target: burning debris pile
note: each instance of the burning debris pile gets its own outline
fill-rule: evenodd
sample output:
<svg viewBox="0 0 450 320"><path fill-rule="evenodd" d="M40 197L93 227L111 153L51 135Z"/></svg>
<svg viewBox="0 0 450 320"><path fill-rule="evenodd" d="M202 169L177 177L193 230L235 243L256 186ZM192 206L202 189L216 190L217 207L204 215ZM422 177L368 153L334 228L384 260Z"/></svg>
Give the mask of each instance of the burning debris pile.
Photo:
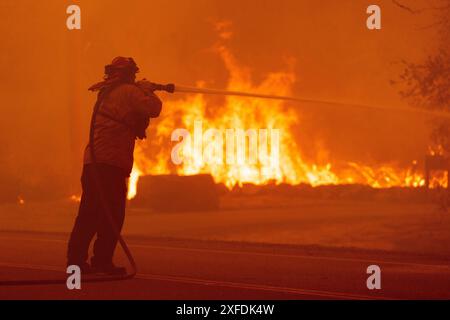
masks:
<svg viewBox="0 0 450 320"><path fill-rule="evenodd" d="M156 212L190 212L264 208L281 208L290 207L295 208L310 202L316 205L338 201L353 203L363 202L416 204L433 203L438 205L437 209L448 202L448 190L443 188L436 188L432 189L404 187L374 188L368 185L354 184L322 185L314 187L309 184L303 184L293 185L285 183L277 184L275 182L262 185L246 183L240 186L236 185L230 190L223 183L215 184L210 175L203 174L191 176L165 175L151 176L144 176L139 180L138 187L139 193L129 202L132 207L144 208Z"/></svg>
<svg viewBox="0 0 450 320"><path fill-rule="evenodd" d="M144 206L159 212L184 211L196 211L213 210L219 208L219 200L218 189L210 175L202 174L203 175L187 176L169 175L147 176L142 177L139 181L139 189L145 191L138 194L131 203L134 206Z"/></svg>

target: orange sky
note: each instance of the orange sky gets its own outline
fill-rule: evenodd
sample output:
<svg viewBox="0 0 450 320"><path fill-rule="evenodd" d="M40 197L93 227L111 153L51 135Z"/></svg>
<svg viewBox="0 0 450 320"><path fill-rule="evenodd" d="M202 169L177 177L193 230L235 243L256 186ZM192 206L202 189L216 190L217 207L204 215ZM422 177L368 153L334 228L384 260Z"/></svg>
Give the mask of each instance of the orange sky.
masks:
<svg viewBox="0 0 450 320"><path fill-rule="evenodd" d="M225 1L143 0L113 1L3 0L0 5L0 21L3 49L0 55L2 110L0 135L2 170L29 182L40 183L49 177L62 185L71 172L78 176L81 163L81 148L87 140L88 123L94 98L86 89L91 84L101 79L104 65L117 55L134 56L141 68L141 75L157 82L171 82L189 85L203 79L209 87L224 88L228 73L212 48L219 38L213 24L219 21L230 21L233 35L227 44L240 63L252 69L255 83L268 72L286 68L286 58L295 60L296 81L294 95L367 104L405 105L398 95L398 89L388 83L401 72L400 60L418 61L434 49L434 30L421 28L431 21L431 15L412 15L393 5L391 1L377 1L382 10L382 31L368 31L365 26L367 1L293 1L229 0ZM427 141L427 124L423 116L327 108L311 107L300 109L303 121L297 133L314 154L314 145L320 142L328 148L332 157L351 160L358 159L381 161L399 160L406 161L423 157ZM82 31L67 31L65 24L67 4L78 3L82 10ZM412 6L423 7L428 1L404 1Z"/></svg>

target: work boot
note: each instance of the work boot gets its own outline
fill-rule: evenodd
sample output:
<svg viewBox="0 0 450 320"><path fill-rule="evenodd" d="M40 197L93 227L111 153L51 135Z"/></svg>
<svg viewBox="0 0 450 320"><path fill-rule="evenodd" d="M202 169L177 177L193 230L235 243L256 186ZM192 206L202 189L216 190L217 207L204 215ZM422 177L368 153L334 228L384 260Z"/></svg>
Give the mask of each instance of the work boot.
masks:
<svg viewBox="0 0 450 320"><path fill-rule="evenodd" d="M97 263L93 261L91 261L92 269L93 269L95 273L101 273L109 275L126 275L127 271L128 270L124 267L120 267L116 266L111 262L112 263Z"/></svg>

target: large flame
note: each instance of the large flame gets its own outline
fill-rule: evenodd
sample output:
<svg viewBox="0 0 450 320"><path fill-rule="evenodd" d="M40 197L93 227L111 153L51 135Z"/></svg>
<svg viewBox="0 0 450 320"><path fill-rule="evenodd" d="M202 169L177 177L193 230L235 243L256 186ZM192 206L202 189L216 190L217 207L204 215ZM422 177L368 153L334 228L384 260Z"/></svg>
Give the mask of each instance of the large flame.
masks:
<svg viewBox="0 0 450 320"><path fill-rule="evenodd" d="M223 183L229 188L246 183L262 184L271 183L283 183L294 184L307 183L315 186L327 184L365 184L376 188L398 186L418 187L425 185L425 178L416 170L417 162L413 160L409 169L399 168L392 165L371 166L352 162L348 162L337 170L329 160L320 164L307 162L302 155L302 149L293 135L293 127L299 124L298 114L287 108L282 101L227 96L222 104L208 102L202 94L194 94L180 100L166 102L162 117L149 140L138 143L136 147L134 168L130 178L128 199L136 195L136 187L139 176L174 173L180 175L192 175L202 173L210 173L217 183ZM279 139L279 160L275 164L264 160L260 156L257 163L212 164L205 161L202 156L203 150L195 147L194 143L182 145L183 163L175 166L171 160L171 151L176 143L171 141L171 134L175 128L185 128L191 133L195 132L194 123L200 120L204 129L213 128L224 131L228 129L279 129L281 133ZM252 83L249 70L239 65L235 58L225 46L218 46L218 51L230 75L227 90L283 95L290 96L295 77L290 64L287 71L270 73L258 86ZM200 81L197 86L203 86Z"/></svg>

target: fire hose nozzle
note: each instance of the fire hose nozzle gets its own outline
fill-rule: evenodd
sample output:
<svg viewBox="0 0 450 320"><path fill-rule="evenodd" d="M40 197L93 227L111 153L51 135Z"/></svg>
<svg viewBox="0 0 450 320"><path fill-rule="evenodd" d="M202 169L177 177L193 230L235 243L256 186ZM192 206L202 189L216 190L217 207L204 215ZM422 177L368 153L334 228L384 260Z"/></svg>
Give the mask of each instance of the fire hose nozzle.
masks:
<svg viewBox="0 0 450 320"><path fill-rule="evenodd" d="M162 84L152 83L152 84L154 87L154 91L165 91L170 93L174 93L175 91L175 85L173 84Z"/></svg>
<svg viewBox="0 0 450 320"><path fill-rule="evenodd" d="M139 86L144 89L152 91L165 91L170 93L174 93L175 91L175 84L161 84L150 82L144 78L136 83Z"/></svg>
<svg viewBox="0 0 450 320"><path fill-rule="evenodd" d="M173 84L168 84L162 85L164 84L158 84L154 83L155 89L155 91L165 91L170 93L174 93L175 91L175 85Z"/></svg>

